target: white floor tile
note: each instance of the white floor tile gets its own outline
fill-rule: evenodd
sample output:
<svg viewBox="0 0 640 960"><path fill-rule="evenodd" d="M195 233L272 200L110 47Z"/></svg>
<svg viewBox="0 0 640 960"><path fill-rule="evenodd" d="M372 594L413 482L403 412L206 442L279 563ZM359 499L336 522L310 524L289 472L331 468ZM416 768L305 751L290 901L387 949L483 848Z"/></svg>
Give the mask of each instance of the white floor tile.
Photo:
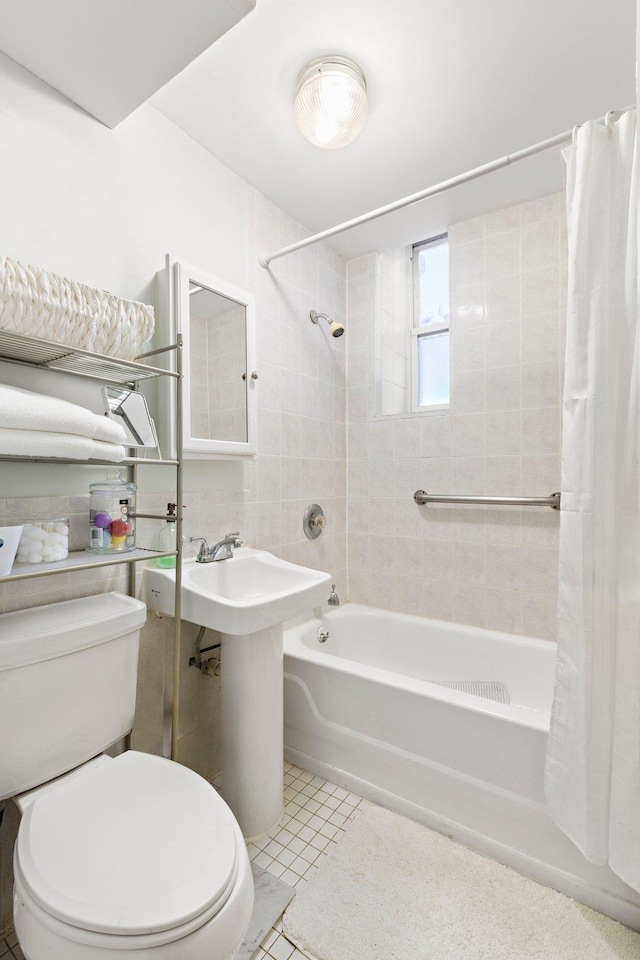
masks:
<svg viewBox="0 0 640 960"><path fill-rule="evenodd" d="M305 860L306 860L309 865L313 864L319 855L319 851L309 844L300 854L300 857Z"/></svg>
<svg viewBox="0 0 640 960"><path fill-rule="evenodd" d="M304 824L308 822L311 819L312 815L310 812L304 809L300 809L298 813L296 813L295 818Z"/></svg>
<svg viewBox="0 0 640 960"><path fill-rule="evenodd" d="M300 854L305 847L307 843L299 837L295 837L288 846L288 849L293 852L296 856Z"/></svg>
<svg viewBox="0 0 640 960"><path fill-rule="evenodd" d="M272 861L271 857L262 850L255 858L254 862L261 868L266 869Z"/></svg>
<svg viewBox="0 0 640 960"><path fill-rule="evenodd" d="M279 935L277 930L273 929L269 931L269 932L262 941L261 946L268 953L269 948L275 941Z"/></svg>
<svg viewBox="0 0 640 960"><path fill-rule="evenodd" d="M282 845L275 840L271 840L271 842L264 848L264 852L268 855L274 858L284 849Z"/></svg>
<svg viewBox="0 0 640 960"><path fill-rule="evenodd" d="M309 842L311 846L321 853L325 848L329 842L327 838L322 836L321 834L317 833Z"/></svg>
<svg viewBox="0 0 640 960"><path fill-rule="evenodd" d="M318 832L323 836L331 840L333 839L338 832L338 828L328 823L324 823L319 829Z"/></svg>
<svg viewBox="0 0 640 960"><path fill-rule="evenodd" d="M295 946L283 936L279 935L276 941L273 943L269 949L269 955L276 960L288 960L295 951Z"/></svg>
<svg viewBox="0 0 640 960"><path fill-rule="evenodd" d="M299 879L299 875L289 869L286 869L280 878L283 882L287 883L292 886L296 886Z"/></svg>
<svg viewBox="0 0 640 960"><path fill-rule="evenodd" d="M290 869L299 876L303 877L307 871L309 867L309 863L301 856L295 859L290 866Z"/></svg>
<svg viewBox="0 0 640 960"><path fill-rule="evenodd" d="M286 847L289 842L294 838L294 834L290 833L287 829L281 829L276 835L274 839L281 844Z"/></svg>
<svg viewBox="0 0 640 960"><path fill-rule="evenodd" d="M285 848L282 852L277 859L279 863L283 865L283 867L289 867L293 862L296 858L297 854L289 848Z"/></svg>
<svg viewBox="0 0 640 960"><path fill-rule="evenodd" d="M326 822L317 814L313 815L306 825L314 832L318 832L322 825Z"/></svg>
<svg viewBox="0 0 640 960"><path fill-rule="evenodd" d="M299 839L308 844L315 835L317 831L316 831L309 825L304 826L299 832L298 835Z"/></svg>

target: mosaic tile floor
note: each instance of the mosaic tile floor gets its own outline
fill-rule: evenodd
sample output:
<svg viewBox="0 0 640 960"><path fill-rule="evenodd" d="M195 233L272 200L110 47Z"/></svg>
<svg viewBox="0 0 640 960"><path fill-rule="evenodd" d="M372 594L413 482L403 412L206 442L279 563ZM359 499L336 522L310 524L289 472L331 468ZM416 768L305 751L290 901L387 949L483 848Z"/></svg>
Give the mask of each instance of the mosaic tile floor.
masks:
<svg viewBox="0 0 640 960"><path fill-rule="evenodd" d="M17 939L15 934L11 934L6 940L0 940L0 960L24 960L24 955L20 947L17 943Z"/></svg>
<svg viewBox="0 0 640 960"><path fill-rule="evenodd" d="M284 790L285 812L279 824L256 844L248 844L250 860L291 886L295 887L308 881L321 866L330 850L338 843L366 801L338 786L288 763L284 765ZM281 919L269 932L254 955L253 960L307 960L306 955L300 952L282 933ZM24 960L24 956L14 934L0 941L0 960Z"/></svg>
<svg viewBox="0 0 640 960"><path fill-rule="evenodd" d="M296 887L308 881L321 866L328 853L340 840L367 801L330 782L307 772L289 763L285 763L284 782L285 813L279 825L257 843L248 845L250 859L289 885ZM307 960L306 955L299 951L282 933L282 925L280 920L268 934L252 960Z"/></svg>

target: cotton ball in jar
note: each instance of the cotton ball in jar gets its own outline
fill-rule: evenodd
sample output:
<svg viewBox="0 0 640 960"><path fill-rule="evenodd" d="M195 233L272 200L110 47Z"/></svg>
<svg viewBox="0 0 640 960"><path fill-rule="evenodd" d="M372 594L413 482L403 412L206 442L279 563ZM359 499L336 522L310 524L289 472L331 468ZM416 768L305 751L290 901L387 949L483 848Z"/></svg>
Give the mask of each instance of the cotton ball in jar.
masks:
<svg viewBox="0 0 640 960"><path fill-rule="evenodd" d="M30 526L25 528L25 531L27 531L28 539L35 541L44 541L47 535L45 531L41 528L36 526Z"/></svg>

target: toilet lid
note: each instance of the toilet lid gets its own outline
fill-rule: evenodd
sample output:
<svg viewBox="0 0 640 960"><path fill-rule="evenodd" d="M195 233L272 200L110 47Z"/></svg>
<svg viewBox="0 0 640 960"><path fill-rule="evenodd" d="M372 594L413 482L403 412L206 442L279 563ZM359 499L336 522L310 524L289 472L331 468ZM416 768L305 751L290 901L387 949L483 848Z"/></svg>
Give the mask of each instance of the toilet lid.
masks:
<svg viewBox="0 0 640 960"><path fill-rule="evenodd" d="M78 928L113 934L144 934L173 929L204 913L207 919L220 910L234 887L239 865L237 826L229 808L205 780L187 768L160 757L130 751L36 800L24 814L16 844L16 863L28 892L46 912Z"/></svg>

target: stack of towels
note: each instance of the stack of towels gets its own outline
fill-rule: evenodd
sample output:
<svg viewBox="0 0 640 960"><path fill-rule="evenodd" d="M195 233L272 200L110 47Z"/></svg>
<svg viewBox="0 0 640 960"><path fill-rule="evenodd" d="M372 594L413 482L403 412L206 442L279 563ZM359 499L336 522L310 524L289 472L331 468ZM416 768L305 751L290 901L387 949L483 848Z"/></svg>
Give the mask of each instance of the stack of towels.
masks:
<svg viewBox="0 0 640 960"><path fill-rule="evenodd" d="M118 462L126 457L125 445L126 435L121 425L104 415L98 415L83 407L60 399L0 383L0 454L6 455L84 460L97 459Z"/></svg>

